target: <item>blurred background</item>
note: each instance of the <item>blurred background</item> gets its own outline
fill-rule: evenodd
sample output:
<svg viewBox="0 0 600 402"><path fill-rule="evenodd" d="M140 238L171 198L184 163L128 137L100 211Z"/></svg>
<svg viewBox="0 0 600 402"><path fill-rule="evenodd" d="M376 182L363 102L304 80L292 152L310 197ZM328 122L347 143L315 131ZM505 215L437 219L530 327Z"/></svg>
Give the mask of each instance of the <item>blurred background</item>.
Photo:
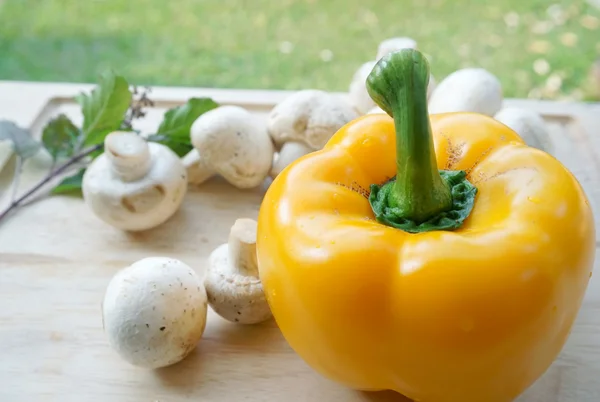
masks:
<svg viewBox="0 0 600 402"><path fill-rule="evenodd" d="M438 82L455 69L472 66L486 68L501 80L506 97L584 100L600 100L600 0L572 0L556 1L534 0L368 0L171 0L0 0L0 80L95 82L99 73L110 67L134 84L236 88L295 89L315 88L337 91L346 91L354 73L361 64L375 58L378 43L390 37L407 36L417 40L419 49L429 56L433 74Z"/></svg>

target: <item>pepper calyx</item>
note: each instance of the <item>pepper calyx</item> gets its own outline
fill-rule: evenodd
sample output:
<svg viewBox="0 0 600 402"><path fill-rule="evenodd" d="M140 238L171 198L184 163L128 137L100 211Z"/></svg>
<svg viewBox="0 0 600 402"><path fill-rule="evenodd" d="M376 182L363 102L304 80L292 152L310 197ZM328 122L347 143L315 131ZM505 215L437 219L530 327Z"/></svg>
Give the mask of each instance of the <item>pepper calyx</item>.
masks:
<svg viewBox="0 0 600 402"><path fill-rule="evenodd" d="M438 170L442 180L449 186L452 196L452 205L450 209L439 213L422 222L407 218L399 207L390 205L390 195L392 194L395 182L395 177L381 185L371 184L369 201L377 221L383 224L411 233L418 233L441 230L453 230L459 228L470 214L474 205L477 192L477 188L468 181L465 171Z"/></svg>

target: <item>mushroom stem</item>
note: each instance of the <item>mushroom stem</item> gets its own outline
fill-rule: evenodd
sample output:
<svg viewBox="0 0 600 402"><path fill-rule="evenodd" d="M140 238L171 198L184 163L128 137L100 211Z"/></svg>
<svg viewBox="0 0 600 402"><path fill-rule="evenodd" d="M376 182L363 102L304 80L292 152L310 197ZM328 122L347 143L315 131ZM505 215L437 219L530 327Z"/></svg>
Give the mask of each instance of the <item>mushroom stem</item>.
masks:
<svg viewBox="0 0 600 402"><path fill-rule="evenodd" d="M270 174L273 179L280 174L286 167L297 159L309 153L314 151L314 149L303 143L299 141L291 141L284 143L276 159L273 164Z"/></svg>
<svg viewBox="0 0 600 402"><path fill-rule="evenodd" d="M187 154L182 158L182 162L187 170L188 182L192 184L201 184L208 180L216 174L214 170L210 169L202 159L197 149L193 149Z"/></svg>
<svg viewBox="0 0 600 402"><path fill-rule="evenodd" d="M222 244L211 252L205 278L205 284L209 304L218 315L232 322L243 324L255 324L269 319L272 315L259 277L256 248L257 222L247 218L241 218L236 220L230 231L228 243Z"/></svg>
<svg viewBox="0 0 600 402"><path fill-rule="evenodd" d="M105 153L110 163L112 170L122 181L129 182L139 180L147 174L151 165L151 159L148 144L145 139L132 132L113 132L106 137L104 143L105 149Z"/></svg>
<svg viewBox="0 0 600 402"><path fill-rule="evenodd" d="M259 277L258 269L256 248L257 222L251 219L245 218L237 219L231 229L228 240L228 245L229 265L232 270L241 275Z"/></svg>

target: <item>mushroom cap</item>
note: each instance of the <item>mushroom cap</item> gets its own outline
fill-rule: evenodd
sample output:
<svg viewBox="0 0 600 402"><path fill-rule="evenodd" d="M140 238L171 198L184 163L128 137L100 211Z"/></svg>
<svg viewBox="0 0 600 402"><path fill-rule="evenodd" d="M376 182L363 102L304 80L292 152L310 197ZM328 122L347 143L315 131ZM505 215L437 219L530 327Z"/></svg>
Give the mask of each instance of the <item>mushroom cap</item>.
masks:
<svg viewBox="0 0 600 402"><path fill-rule="evenodd" d="M553 149L553 145L545 122L539 113L529 109L514 107L506 107L499 111L493 118L504 124L519 134L528 145L542 150L548 153L552 153Z"/></svg>
<svg viewBox="0 0 600 402"><path fill-rule="evenodd" d="M453 72L438 84L431 97L428 104L430 114L452 112L471 112L480 113L492 116L501 109L503 101L503 97L501 84L497 77L488 71L482 68L465 68Z"/></svg>
<svg viewBox="0 0 600 402"><path fill-rule="evenodd" d="M301 142L289 141L283 144L278 154L276 159L274 160L270 174L273 179L278 175L289 165L293 162L305 155L314 151L312 148Z"/></svg>
<svg viewBox="0 0 600 402"><path fill-rule="evenodd" d="M413 49L417 49L417 43L414 39L407 37L393 37L382 41L378 46L376 58L378 60L390 53L398 50L408 48Z"/></svg>
<svg viewBox="0 0 600 402"><path fill-rule="evenodd" d="M371 109L377 106L368 93L366 86L366 80L376 64L376 61L369 61L364 63L357 69L352 78L349 89L349 96L350 102L357 111L361 114L366 114Z"/></svg>
<svg viewBox="0 0 600 402"><path fill-rule="evenodd" d="M308 89L298 91L288 97L273 108L268 117L267 126L270 135L279 149L285 142L292 141L301 142L316 150L322 149L330 138L343 126L359 116L351 105L338 95L319 90Z"/></svg>
<svg viewBox="0 0 600 402"><path fill-rule="evenodd" d="M182 360L194 349L201 338L205 329L207 313L207 296L202 280L189 266L175 259L164 257L150 257L138 261L116 273L107 286L102 305L103 327L111 347L125 360L134 365L153 369L170 365Z"/></svg>
<svg viewBox="0 0 600 402"><path fill-rule="evenodd" d="M427 93L427 98L430 99L433 93L437 87L437 81L433 75L434 74L430 74L429 83L428 82Z"/></svg>
<svg viewBox="0 0 600 402"><path fill-rule="evenodd" d="M369 110L366 114L386 114L386 112L382 110L379 106L375 106L375 107Z"/></svg>
<svg viewBox="0 0 600 402"><path fill-rule="evenodd" d="M215 249L210 255L209 264L204 282L208 297L208 301L212 309L220 316L230 321L242 324L255 324L269 319L272 314L264 293L262 284L258 276L241 274L233 267L229 258L229 244L223 244Z"/></svg>
<svg viewBox="0 0 600 402"><path fill-rule="evenodd" d="M205 166L213 170L238 188L251 188L260 185L268 175L273 161L274 147L265 126L257 117L241 107L226 105L210 110L199 117L191 127L191 140Z"/></svg>
<svg viewBox="0 0 600 402"><path fill-rule="evenodd" d="M143 177L133 181L123 181L113 170L112 163L106 154L99 155L87 168L83 178L82 189L84 199L86 203L101 220L119 229L131 231L137 231L149 229L161 224L170 218L179 208L187 191L187 175L186 170L179 157L174 152L164 145L150 142L148 146L150 157L149 171Z"/></svg>

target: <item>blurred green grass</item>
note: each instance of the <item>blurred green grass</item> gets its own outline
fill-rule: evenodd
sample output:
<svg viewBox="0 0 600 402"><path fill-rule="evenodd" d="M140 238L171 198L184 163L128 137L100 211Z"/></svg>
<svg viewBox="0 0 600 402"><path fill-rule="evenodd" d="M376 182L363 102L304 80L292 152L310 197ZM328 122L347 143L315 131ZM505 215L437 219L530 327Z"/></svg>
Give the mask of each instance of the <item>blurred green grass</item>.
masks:
<svg viewBox="0 0 600 402"><path fill-rule="evenodd" d="M174 85L237 88L346 90L354 72L361 63L373 59L380 40L396 36L409 36L417 40L420 49L430 56L434 76L439 80L456 69L469 66L484 67L500 77L506 96L517 97L580 99L588 94L589 86L588 70L600 54L600 11L585 0L546 1L538 0L506 0L495 2L480 0L372 0L365 2L342 0L186 0L170 1L144 0L0 0L0 80L94 82L101 71L109 67L127 77L130 82L145 85Z"/></svg>

